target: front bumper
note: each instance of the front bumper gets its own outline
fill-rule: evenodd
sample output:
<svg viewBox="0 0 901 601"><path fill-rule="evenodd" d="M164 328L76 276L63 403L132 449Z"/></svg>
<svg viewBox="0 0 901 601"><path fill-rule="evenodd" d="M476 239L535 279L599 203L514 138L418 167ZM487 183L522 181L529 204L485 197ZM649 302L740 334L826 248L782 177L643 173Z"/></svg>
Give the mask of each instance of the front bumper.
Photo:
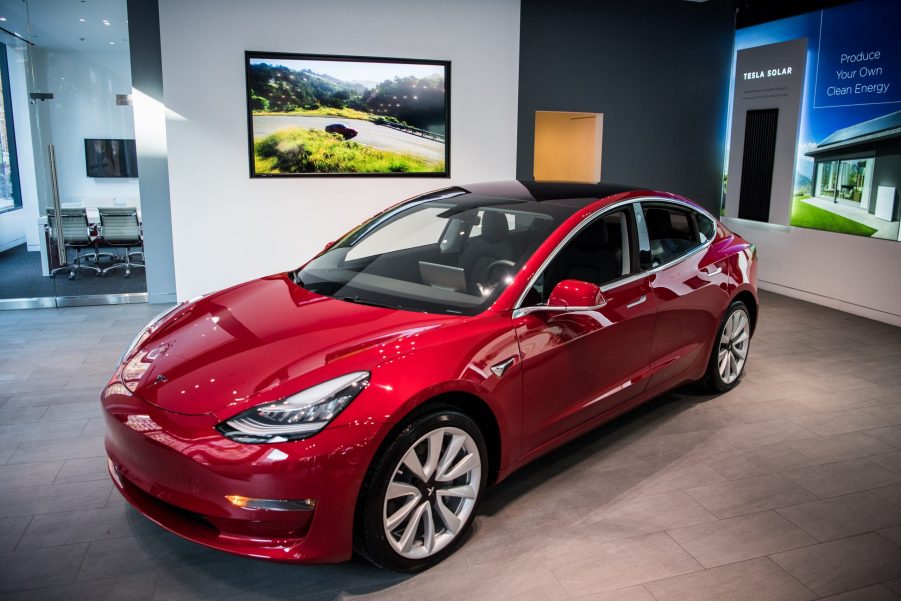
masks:
<svg viewBox="0 0 901 601"><path fill-rule="evenodd" d="M348 560L352 553L354 511L359 489L377 444L380 424L362 420L343 426L331 426L307 440L278 444L255 445L232 442L213 429L218 420L211 415L189 416L162 410L135 396L117 382L110 383L102 395L107 431L105 442L112 479L122 495L149 519L178 535L204 545L240 555L291 562L332 562ZM278 500L315 499L314 510L278 511L237 507L226 499L227 494Z"/></svg>

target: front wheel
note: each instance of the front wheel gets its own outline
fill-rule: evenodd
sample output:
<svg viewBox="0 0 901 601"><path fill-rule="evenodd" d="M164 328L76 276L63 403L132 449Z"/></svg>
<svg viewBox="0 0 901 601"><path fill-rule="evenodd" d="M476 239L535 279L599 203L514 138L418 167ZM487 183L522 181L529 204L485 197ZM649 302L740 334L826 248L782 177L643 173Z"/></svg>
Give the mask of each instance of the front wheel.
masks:
<svg viewBox="0 0 901 601"><path fill-rule="evenodd" d="M376 565L406 572L416 572L436 564L449 555L459 546L474 517L484 490L487 476L486 449L483 435L473 420L454 408L434 410L410 422L378 457L361 492L361 520L358 526L358 551Z"/></svg>
<svg viewBox="0 0 901 601"><path fill-rule="evenodd" d="M744 371L748 354L751 334L749 313L746 305L741 301L735 301L729 306L719 327L714 341L705 381L710 388L717 392L725 392L737 385Z"/></svg>

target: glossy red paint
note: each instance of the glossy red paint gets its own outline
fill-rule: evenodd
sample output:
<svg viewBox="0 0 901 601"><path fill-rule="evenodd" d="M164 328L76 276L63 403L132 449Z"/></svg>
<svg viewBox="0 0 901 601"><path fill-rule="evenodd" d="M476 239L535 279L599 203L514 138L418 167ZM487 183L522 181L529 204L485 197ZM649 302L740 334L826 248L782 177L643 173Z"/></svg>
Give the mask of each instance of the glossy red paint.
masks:
<svg viewBox="0 0 901 601"><path fill-rule="evenodd" d="M547 304L550 307L573 308L578 307L591 307L600 305L605 301L598 285L592 283L576 280L564 280L556 285L550 296Z"/></svg>
<svg viewBox="0 0 901 601"><path fill-rule="evenodd" d="M351 556L356 504L360 486L378 450L413 409L435 398L451 399L462 408L480 406L492 421L481 425L498 451L491 468L495 482L547 451L673 387L702 377L720 318L731 301L743 294L756 313L756 252L750 244L718 223L715 237L705 248L670 266L604 289L586 282L565 281L550 303L585 308L573 311L514 312L534 276L575 229L605 209L642 198L670 199L694 206L690 201L666 193L637 190L605 197L576 210L536 250L489 309L475 316L438 315L360 305L315 294L295 285L286 274L270 276L206 296L169 314L129 353L103 392L111 475L121 493L150 519L181 536L227 552L283 561L335 562ZM357 371L371 372L371 384L320 432L304 440L267 444L238 444L219 433L214 427L253 406L276 401L327 380ZM313 510L282 512L241 508L228 502L227 494L268 499L315 499ZM500 377L490 368L511 358L514 362Z"/></svg>

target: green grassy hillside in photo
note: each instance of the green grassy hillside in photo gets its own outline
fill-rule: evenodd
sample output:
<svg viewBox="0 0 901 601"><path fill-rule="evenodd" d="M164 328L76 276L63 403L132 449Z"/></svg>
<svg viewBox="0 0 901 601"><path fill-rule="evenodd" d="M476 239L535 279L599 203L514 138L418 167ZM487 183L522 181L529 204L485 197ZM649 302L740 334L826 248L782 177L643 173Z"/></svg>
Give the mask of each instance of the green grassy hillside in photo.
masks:
<svg viewBox="0 0 901 601"><path fill-rule="evenodd" d="M444 171L444 161L430 162L413 155L379 149L352 141L346 141L339 135L312 129L294 128L280 131L255 141L255 173L262 174L330 173L401 173L412 172L427 173Z"/></svg>
<svg viewBox="0 0 901 601"><path fill-rule="evenodd" d="M316 73L309 69L291 69L285 66L257 62L250 65L251 109L254 116L284 114L315 116L335 116L374 121L379 118L402 125L444 134L445 110L445 82L442 76L436 75L420 78L410 76L399 77L367 85L356 82L349 82L321 73Z"/></svg>
<svg viewBox="0 0 901 601"><path fill-rule="evenodd" d="M861 236L872 236L877 230L868 226L804 202L810 195L800 195L793 198L790 224L795 227L800 227Z"/></svg>

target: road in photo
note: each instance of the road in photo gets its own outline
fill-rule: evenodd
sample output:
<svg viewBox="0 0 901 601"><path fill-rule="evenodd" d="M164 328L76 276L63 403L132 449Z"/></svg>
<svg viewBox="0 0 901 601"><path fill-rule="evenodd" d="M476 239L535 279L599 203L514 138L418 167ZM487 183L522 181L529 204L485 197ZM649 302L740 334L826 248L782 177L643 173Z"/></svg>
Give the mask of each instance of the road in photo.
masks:
<svg viewBox="0 0 901 601"><path fill-rule="evenodd" d="M254 140L258 140L279 131L294 128L314 129L324 131L327 125L339 123L358 131L358 135L351 140L355 142L384 150L415 155L432 162L445 161L445 144L440 142L362 120L331 117L289 115L281 116L264 115L266 116L253 116L253 132Z"/></svg>

